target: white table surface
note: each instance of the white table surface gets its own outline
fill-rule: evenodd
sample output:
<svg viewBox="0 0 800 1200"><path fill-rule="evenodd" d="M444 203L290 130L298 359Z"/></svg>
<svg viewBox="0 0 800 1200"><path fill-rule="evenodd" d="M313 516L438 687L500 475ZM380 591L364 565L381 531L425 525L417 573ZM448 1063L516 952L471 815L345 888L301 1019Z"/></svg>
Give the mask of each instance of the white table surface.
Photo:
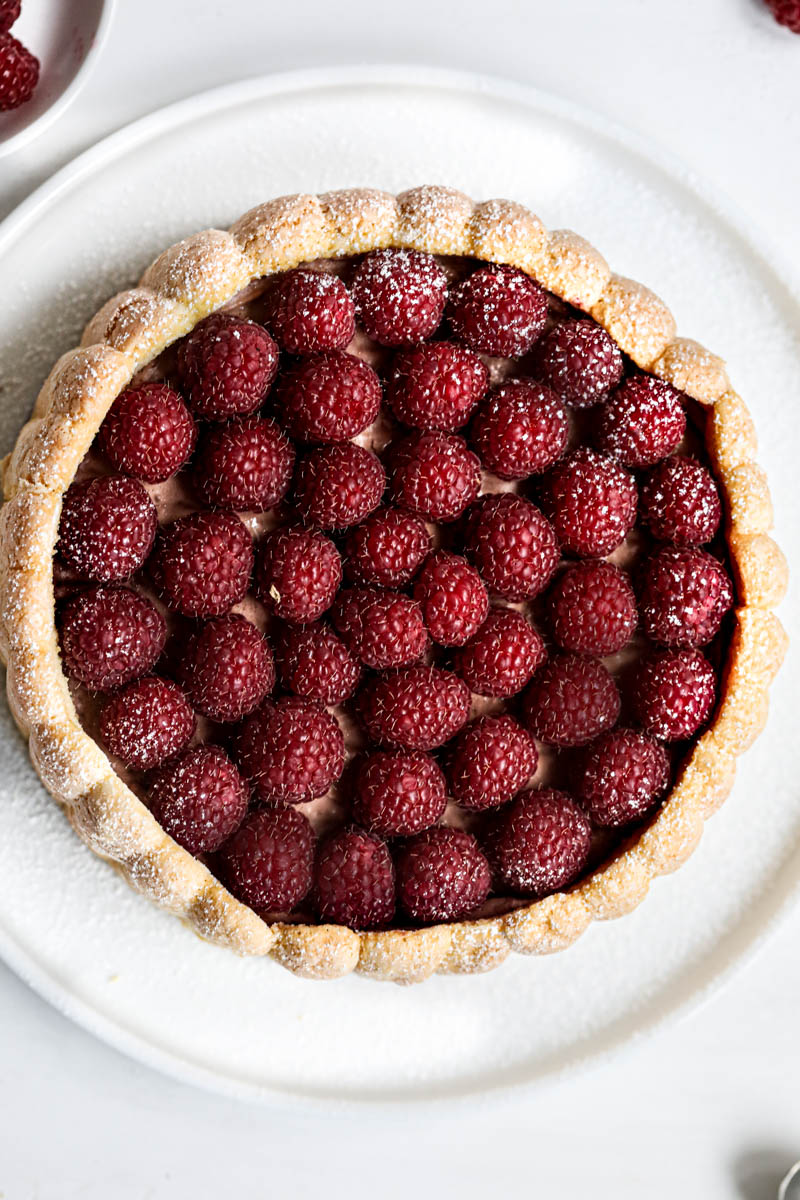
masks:
<svg viewBox="0 0 800 1200"><path fill-rule="evenodd" d="M155 1200L212 1195L349 1197L510 1196L668 1200L772 1200L780 1174L800 1155L800 1095L797 1087L800 911L794 912L762 953L700 1012L599 1070L511 1104L499 1101L453 1120L446 1111L320 1119L238 1104L183 1087L127 1060L68 1023L0 965L0 1196L5 1200ZM381 61L447 65L519 79L575 100L657 141L725 193L780 247L796 278L800 277L797 213L800 194L800 40L778 31L756 0L439 0L402 0L391 12L374 0L294 0L289 4L247 0L121 0L104 54L71 110L38 140L0 163L0 217L74 154L135 117L199 90L243 77L296 67Z"/></svg>

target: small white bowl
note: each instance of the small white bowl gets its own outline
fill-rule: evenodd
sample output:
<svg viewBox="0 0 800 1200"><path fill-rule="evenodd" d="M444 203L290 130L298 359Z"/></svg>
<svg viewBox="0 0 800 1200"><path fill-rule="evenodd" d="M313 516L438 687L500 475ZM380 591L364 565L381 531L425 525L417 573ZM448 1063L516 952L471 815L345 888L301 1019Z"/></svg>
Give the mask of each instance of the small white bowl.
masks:
<svg viewBox="0 0 800 1200"><path fill-rule="evenodd" d="M21 15L10 31L37 56L41 65L40 78L32 98L15 110L0 113L0 157L19 147L41 132L64 111L76 96L86 79L108 32L115 0L23 0Z"/></svg>

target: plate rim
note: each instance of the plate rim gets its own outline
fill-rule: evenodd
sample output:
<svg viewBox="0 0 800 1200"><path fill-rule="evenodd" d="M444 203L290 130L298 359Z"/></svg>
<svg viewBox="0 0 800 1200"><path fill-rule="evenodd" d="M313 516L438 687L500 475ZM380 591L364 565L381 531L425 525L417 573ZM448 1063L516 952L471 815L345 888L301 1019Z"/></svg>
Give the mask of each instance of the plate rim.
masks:
<svg viewBox="0 0 800 1200"><path fill-rule="evenodd" d="M408 64L383 64L308 68L252 77L208 89L156 109L103 138L54 173L0 222L0 257L66 191L160 134L249 101L329 87L432 87L447 91L487 95L548 113L595 132L655 167L696 196L725 227L726 234L741 242L769 273L773 288L783 291L790 305L800 306L800 290L794 278L777 269L777 249L763 229L753 232L752 223L730 198L697 176L682 161L646 137L571 100L527 84L470 71ZM729 982L749 966L800 902L800 846L780 867L790 880L761 900L769 910L751 933L752 918L747 915L723 939L744 943L739 950L724 951L724 963L704 972L703 981L677 1002L658 1001L655 1014L644 1018L633 1033L609 1034L608 1044L597 1051L574 1051L562 1066L530 1079L502 1080L459 1093L435 1084L426 1094L335 1097L235 1079L155 1045L98 1010L57 979L6 930L0 928L0 956L18 977L63 1015L114 1049L183 1083L190 1083L218 1095L311 1112L383 1111L474 1106L538 1091L597 1069L675 1025L707 1004ZM116 0L106 0L110 11Z"/></svg>

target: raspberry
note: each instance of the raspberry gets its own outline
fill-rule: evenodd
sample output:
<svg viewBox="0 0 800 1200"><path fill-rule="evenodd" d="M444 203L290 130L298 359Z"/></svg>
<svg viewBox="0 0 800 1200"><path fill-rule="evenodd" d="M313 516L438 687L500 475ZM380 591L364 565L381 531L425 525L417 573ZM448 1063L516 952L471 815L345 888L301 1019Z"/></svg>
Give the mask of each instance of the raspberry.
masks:
<svg viewBox="0 0 800 1200"><path fill-rule="evenodd" d="M652 653L639 661L633 683L632 694L634 709L638 720L647 732L661 740L672 741L690 738L705 724L713 708L716 697L716 678L713 668L699 651L668 649Z"/></svg>
<svg viewBox="0 0 800 1200"><path fill-rule="evenodd" d="M193 466L192 480L199 495L207 506L241 512L269 510L279 503L288 489L292 474L295 456L293 446L273 420L250 417L231 421L209 429L202 440Z"/></svg>
<svg viewBox="0 0 800 1200"><path fill-rule="evenodd" d="M157 515L155 506L142 485L134 479L111 475L71 484L64 496L59 527L58 552L63 562L81 579L108 582L126 579L141 566L151 550L157 529Z"/></svg>
<svg viewBox="0 0 800 1200"><path fill-rule="evenodd" d="M313 900L322 921L345 925L357 930L368 930L388 925L395 912L395 891L394 868L389 850L381 839L365 831L353 828L343 830L327 840L318 851L315 867Z"/></svg>
<svg viewBox="0 0 800 1200"><path fill-rule="evenodd" d="M588 749L583 763L578 793L592 820L599 826L617 827L642 818L652 807L657 798L665 791L669 780L669 759L663 747L647 735L630 729L617 729L601 737Z"/></svg>
<svg viewBox="0 0 800 1200"><path fill-rule="evenodd" d="M561 457L567 440L568 426L566 412L555 392L529 379L513 379L493 391L482 404L472 423L471 440L485 467L502 480L515 480L543 472Z"/></svg>
<svg viewBox="0 0 800 1200"><path fill-rule="evenodd" d="M248 807L248 790L237 769L222 749L212 745L202 745L188 750L161 768L150 783L148 801L152 812L166 832L193 854L214 852L237 829L246 815Z"/></svg>
<svg viewBox="0 0 800 1200"><path fill-rule="evenodd" d="M480 462L459 436L439 432L420 432L408 436L392 444L389 461L392 490L397 504L427 520L441 522L451 521L460 516L476 497L480 488Z"/></svg>
<svg viewBox="0 0 800 1200"><path fill-rule="evenodd" d="M364 521L349 532L345 542L345 570L349 578L356 583L388 587L397 587L409 581L430 553L431 538L423 521L415 515L390 507L383 507L368 515Z"/></svg>
<svg viewBox="0 0 800 1200"><path fill-rule="evenodd" d="M628 467L640 468L650 466L674 451L685 434L686 418L681 399L681 393L664 381L645 375L631 377L620 385L598 411L593 440L598 449L614 457Z"/></svg>
<svg viewBox="0 0 800 1200"><path fill-rule="evenodd" d="M559 559L559 549L553 529L541 512L531 502L511 493L500 493L483 497L469 515L465 537L467 552L491 591L509 600L518 601L533 598L547 585Z"/></svg>
<svg viewBox="0 0 800 1200"><path fill-rule="evenodd" d="M219 857L220 873L229 890L240 900L254 909L288 913L306 897L312 885L316 839L308 818L296 810L286 808L252 813L223 847Z"/></svg>
<svg viewBox="0 0 800 1200"><path fill-rule="evenodd" d="M445 743L465 724L469 713L470 691L464 681L451 672L432 667L412 666L373 676L363 684L357 696L358 714L369 736L378 744L422 750L430 750Z"/></svg>
<svg viewBox="0 0 800 1200"><path fill-rule="evenodd" d="M242 600L248 589L253 563L252 538L246 526L237 516L227 513L195 512L162 528L149 567L154 586L168 607L188 617L207 617L221 615Z"/></svg>
<svg viewBox="0 0 800 1200"><path fill-rule="evenodd" d="M249 414L259 407L273 382L278 366L278 348L265 329L254 323L223 313L215 313L200 322L180 344L178 350L178 371L189 405L198 416L211 420L219 420L239 414Z"/></svg>
<svg viewBox="0 0 800 1200"><path fill-rule="evenodd" d="M282 349L292 354L307 354L315 351L345 347L353 337L355 330L354 305L342 280L326 272L297 268L279 276L267 298L266 323Z"/></svg>
<svg viewBox="0 0 800 1200"><path fill-rule="evenodd" d="M332 609L332 623L352 655L371 668L378 670L408 665L419 660L428 647L428 638L420 608L413 600L396 592L365 588L354 588L341 591Z"/></svg>
<svg viewBox="0 0 800 1200"><path fill-rule="evenodd" d="M771 11L777 23L785 27L795 34L800 34L800 0L766 0L767 5Z"/></svg>
<svg viewBox="0 0 800 1200"><path fill-rule="evenodd" d="M0 0L0 34L6 34L18 18L21 10L21 0Z"/></svg>
<svg viewBox="0 0 800 1200"><path fill-rule="evenodd" d="M17 108L31 98L38 82L40 69L39 60L19 41L9 33L5 32L0 35L0 111L7 111Z"/></svg>
<svg viewBox="0 0 800 1200"><path fill-rule="evenodd" d="M597 660L574 655L562 655L549 660L534 679L523 699L523 718L536 737L548 744L561 747L583 746L615 725L620 713L620 697L616 683L604 666Z"/></svg>
<svg viewBox="0 0 800 1200"><path fill-rule="evenodd" d="M575 408L587 408L603 401L610 389L616 386L622 377L624 364L620 350L607 332L591 320L582 319L558 322L538 343L534 352L534 372L539 379L557 392L565 403Z"/></svg>
<svg viewBox="0 0 800 1200"><path fill-rule="evenodd" d="M585 561L571 566L557 579L548 597L549 624L555 640L563 650L602 657L617 653L629 642L637 626L638 616L634 592L626 574L606 561Z"/></svg>
<svg viewBox="0 0 800 1200"><path fill-rule="evenodd" d="M99 723L100 739L110 753L122 761L126 766L139 771L145 771L157 766L184 748L193 736L195 728L195 717L181 689L175 683L150 675L131 683L107 702L100 715Z"/></svg>
<svg viewBox="0 0 800 1200"><path fill-rule="evenodd" d="M165 384L151 383L128 389L117 398L98 432L99 446L115 470L149 483L163 482L179 470L191 455L196 441L196 429L193 419L180 396Z"/></svg>
<svg viewBox="0 0 800 1200"><path fill-rule="evenodd" d="M282 376L277 392L277 406L283 423L291 436L300 441L316 443L338 443L356 436L374 422L380 408L382 394L380 380L368 364L342 350L328 350L303 359Z"/></svg>
<svg viewBox="0 0 800 1200"><path fill-rule="evenodd" d="M521 613L508 608L494 607L475 635L454 655L454 668L476 694L492 697L509 697L520 691L546 657L544 644L539 634Z"/></svg>
<svg viewBox="0 0 800 1200"><path fill-rule="evenodd" d="M475 838L465 832L453 828L437 827L421 833L408 842L399 853L397 861L397 892L400 905L412 920L422 922L459 920L481 905L488 895L491 883L489 865Z"/></svg>
<svg viewBox="0 0 800 1200"><path fill-rule="evenodd" d="M258 706L274 685L275 672L271 649L260 631L243 616L232 613L209 621L190 637L180 667L180 680L195 711L215 721L226 722L238 720Z"/></svg>
<svg viewBox="0 0 800 1200"><path fill-rule="evenodd" d="M586 816L570 795L554 789L523 791L510 806L497 815L487 835L486 851L493 868L496 888L531 897L543 896L568 886L579 876L587 862L591 841L591 826Z"/></svg>
<svg viewBox="0 0 800 1200"><path fill-rule="evenodd" d="M434 760L425 754L417 753L376 751L365 759L360 766L354 786L354 817L372 832L384 836L407 836L415 834L435 824L443 814L447 801L446 785L444 776Z"/></svg>
<svg viewBox="0 0 800 1200"><path fill-rule="evenodd" d="M263 804L297 804L324 795L341 774L344 762L344 741L340 727L332 715L315 702L292 696L273 703L268 701L245 720L237 739L236 752L240 768L252 786L256 798Z"/></svg>
<svg viewBox="0 0 800 1200"><path fill-rule="evenodd" d="M552 522L557 537L563 549L579 557L603 557L613 551L622 541L635 523L637 506L637 490L634 478L615 462L587 447L582 447L568 455L551 470L543 481L541 491L542 506Z"/></svg>
<svg viewBox="0 0 800 1200"><path fill-rule="evenodd" d="M668 646L694 648L707 644L717 633L724 616L733 603L733 591L729 577L718 560L703 550L666 547L653 554L643 565L640 603L642 623L645 633L654 641Z"/></svg>
<svg viewBox="0 0 800 1200"><path fill-rule="evenodd" d="M655 538L684 547L694 547L710 541L716 533L721 517L721 505L716 485L709 471L691 458L677 456L664 460L651 471L641 490L640 503L641 517Z"/></svg>
<svg viewBox="0 0 800 1200"><path fill-rule="evenodd" d="M358 318L366 332L374 341L387 346L398 346L417 343L426 339L435 331L441 321L447 294L446 274L431 255L414 250L380 249L368 254L357 267L352 286L352 293Z"/></svg>
<svg viewBox="0 0 800 1200"><path fill-rule="evenodd" d="M477 352L497 357L517 357L526 354L543 330L548 314L547 296L542 288L522 271L505 266L489 266L478 270L457 286L451 293L447 309L447 316L455 337Z"/></svg>
<svg viewBox="0 0 800 1200"><path fill-rule="evenodd" d="M322 534L297 527L279 529L267 534L259 544L254 583L256 593L262 603L284 619L301 623L315 621L332 603L342 578L341 558L333 542Z"/></svg>
<svg viewBox="0 0 800 1200"><path fill-rule="evenodd" d="M478 573L464 558L441 550L428 560L415 583L413 596L421 608L425 624L434 641L443 646L461 646L475 634L486 618L489 610L488 593Z"/></svg>
<svg viewBox="0 0 800 1200"><path fill-rule="evenodd" d="M150 671L161 654L166 636L166 627L163 617L147 599L128 588L119 586L98 586L73 595L64 606L60 615L60 645L65 668L68 674L93 691L111 692Z"/></svg>
<svg viewBox="0 0 800 1200"><path fill-rule="evenodd" d="M454 741L447 762L447 778L452 798L465 809L480 810L497 807L510 801L525 785L536 770L538 763L538 752L533 738L509 715L494 716L486 715L470 722Z"/></svg>
<svg viewBox="0 0 800 1200"><path fill-rule="evenodd" d="M284 687L296 695L328 705L340 704L354 693L361 676L361 667L332 630L322 623L316 622L300 627L286 625L278 632L274 645L280 678Z"/></svg>
<svg viewBox="0 0 800 1200"><path fill-rule="evenodd" d="M344 529L361 521L380 504L386 484L384 468L376 456L362 446L347 442L312 450L299 462L295 479L295 501L300 513L307 522L325 529Z"/></svg>
<svg viewBox="0 0 800 1200"><path fill-rule="evenodd" d="M469 350L454 343L436 342L418 346L402 351L395 356L387 387L387 403L397 419L407 425L422 430L453 431L464 425L488 386L488 370L480 358Z"/></svg>

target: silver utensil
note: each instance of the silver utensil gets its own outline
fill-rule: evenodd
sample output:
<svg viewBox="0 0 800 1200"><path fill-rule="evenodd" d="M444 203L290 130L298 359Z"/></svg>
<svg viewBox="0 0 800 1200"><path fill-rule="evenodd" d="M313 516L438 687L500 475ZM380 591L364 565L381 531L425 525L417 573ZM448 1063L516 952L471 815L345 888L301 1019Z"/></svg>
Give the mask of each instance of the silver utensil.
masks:
<svg viewBox="0 0 800 1200"><path fill-rule="evenodd" d="M800 1162L796 1162L790 1169L780 1184L778 1191L778 1200L800 1200Z"/></svg>

